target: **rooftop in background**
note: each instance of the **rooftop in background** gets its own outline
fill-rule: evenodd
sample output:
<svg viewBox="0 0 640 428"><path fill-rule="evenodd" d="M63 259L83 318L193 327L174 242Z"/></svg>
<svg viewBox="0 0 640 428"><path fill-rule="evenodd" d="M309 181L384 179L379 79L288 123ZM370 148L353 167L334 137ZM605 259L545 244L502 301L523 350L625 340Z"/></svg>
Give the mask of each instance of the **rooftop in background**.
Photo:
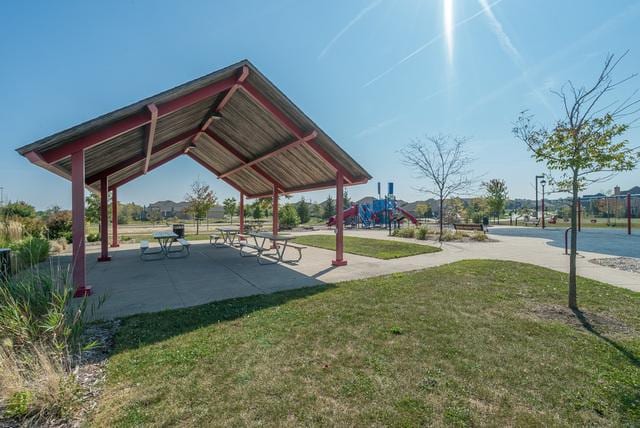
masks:
<svg viewBox="0 0 640 428"><path fill-rule="evenodd" d="M71 153L85 150L85 184L95 191L100 190L100 181L106 178L110 189L117 188L181 155L187 155L248 197L268 196L275 186L282 194L336 186L336 171L343 172L347 185L365 183L372 177L249 62L245 60L184 84L19 148L18 152L33 162L65 178L71 176Z"/></svg>

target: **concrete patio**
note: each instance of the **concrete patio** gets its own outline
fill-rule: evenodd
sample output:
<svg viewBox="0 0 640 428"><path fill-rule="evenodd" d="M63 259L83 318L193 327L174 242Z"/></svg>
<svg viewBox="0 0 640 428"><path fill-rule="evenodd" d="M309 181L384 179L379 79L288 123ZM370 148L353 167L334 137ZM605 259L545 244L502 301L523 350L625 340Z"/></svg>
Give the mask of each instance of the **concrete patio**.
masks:
<svg viewBox="0 0 640 428"><path fill-rule="evenodd" d="M463 242L443 243L441 252L387 260L382 260L350 254L345 255L349 265L336 268L330 264L335 252L312 247L306 248L302 261L298 264L259 265L253 257L240 258L237 248L214 248L206 241L194 241L190 257L141 262L137 244L128 244L112 251L112 261L101 263L96 261L99 248L89 248L87 259L88 280L95 293L88 299L96 304L104 297L104 301L94 316L98 318L111 318L140 313L192 306L214 301L350 280L432 267L465 259L496 259L526 262L565 272L568 268L568 258L562 254L563 250L546 244L548 240L528 237L502 236L491 234L497 242ZM579 275L640 292L640 275L590 263L589 259L608 256L602 254L582 252L578 260ZM391 240L384 231L348 231L349 235ZM68 264L69 256L60 256L57 261ZM434 242L413 240L410 242L439 245ZM327 231L311 233L333 233Z"/></svg>

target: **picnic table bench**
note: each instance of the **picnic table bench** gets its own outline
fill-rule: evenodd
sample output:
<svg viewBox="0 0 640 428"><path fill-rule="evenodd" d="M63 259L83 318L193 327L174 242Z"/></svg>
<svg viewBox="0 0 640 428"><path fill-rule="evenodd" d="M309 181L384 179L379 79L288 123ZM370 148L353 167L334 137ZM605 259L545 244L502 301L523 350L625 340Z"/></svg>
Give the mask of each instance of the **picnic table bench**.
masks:
<svg viewBox="0 0 640 428"><path fill-rule="evenodd" d="M485 233L487 232L486 228L485 227L482 223L454 223L453 226L456 231L460 230L471 231L481 231Z"/></svg>
<svg viewBox="0 0 640 428"><path fill-rule="evenodd" d="M294 240L295 236L286 234L284 235L276 235L269 233L259 232L243 235L244 241L240 241L240 255L243 257L255 256L259 264L272 264L280 262L292 263L296 263L300 261L302 257L302 251L307 247L300 245L293 244L289 242ZM287 248L292 248L298 251L298 259L285 260L284 255ZM263 256L275 256L275 260L269 261L265 261ZM248 237L253 237L254 244L249 242ZM275 249L275 252L270 254L265 252ZM258 238L263 239L259 244ZM252 250L254 251L247 251L247 248ZM272 242L273 246L267 243Z"/></svg>

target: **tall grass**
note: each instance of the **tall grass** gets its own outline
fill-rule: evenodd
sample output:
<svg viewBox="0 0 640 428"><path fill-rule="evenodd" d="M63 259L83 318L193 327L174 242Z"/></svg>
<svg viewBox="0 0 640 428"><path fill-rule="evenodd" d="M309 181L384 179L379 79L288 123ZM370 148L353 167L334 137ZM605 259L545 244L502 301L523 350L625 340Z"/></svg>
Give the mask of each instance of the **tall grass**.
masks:
<svg viewBox="0 0 640 428"><path fill-rule="evenodd" d="M36 265L47 259L49 255L50 245L48 240L36 237L28 237L19 241L11 243L9 247L12 251L12 260L14 272L20 271Z"/></svg>
<svg viewBox="0 0 640 428"><path fill-rule="evenodd" d="M49 270L29 269L6 281L0 282L0 414L17 419L22 423L37 425L52 420L69 419L78 406L82 392L72 368L74 357L80 350L92 347L95 343L84 344L82 336L88 304L87 299L73 300L73 289L68 271L52 265Z"/></svg>
<svg viewBox="0 0 640 428"><path fill-rule="evenodd" d="M24 232L23 225L19 222L10 220L0 222L0 243L4 243L4 245L21 240L23 236Z"/></svg>

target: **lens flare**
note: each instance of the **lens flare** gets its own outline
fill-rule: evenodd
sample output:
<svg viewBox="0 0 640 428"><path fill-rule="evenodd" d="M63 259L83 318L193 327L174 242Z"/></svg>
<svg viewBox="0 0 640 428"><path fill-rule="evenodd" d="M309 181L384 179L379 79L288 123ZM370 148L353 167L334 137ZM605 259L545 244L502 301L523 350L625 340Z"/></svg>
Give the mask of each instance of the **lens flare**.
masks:
<svg viewBox="0 0 640 428"><path fill-rule="evenodd" d="M448 59L450 63L453 61L453 46L454 42L453 37L454 23L453 0L443 0L443 22L445 38L447 46Z"/></svg>

